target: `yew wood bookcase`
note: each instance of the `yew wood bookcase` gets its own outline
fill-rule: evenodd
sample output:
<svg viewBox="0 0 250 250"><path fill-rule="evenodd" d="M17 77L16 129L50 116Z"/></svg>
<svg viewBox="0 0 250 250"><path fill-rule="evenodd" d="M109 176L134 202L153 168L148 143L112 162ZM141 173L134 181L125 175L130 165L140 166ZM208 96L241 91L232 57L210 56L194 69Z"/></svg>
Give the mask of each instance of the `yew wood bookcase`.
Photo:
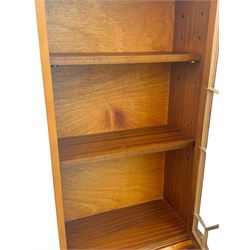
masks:
<svg viewBox="0 0 250 250"><path fill-rule="evenodd" d="M206 227L199 214L209 124L213 94L217 92L214 88L214 83L218 50L218 1L200 0L201 1L158 0L36 0L37 17L45 95L47 111L59 235L61 249L174 249L197 248L207 249L207 239L208 231L219 226ZM205 229L205 233L201 234L197 227L199 222Z"/></svg>

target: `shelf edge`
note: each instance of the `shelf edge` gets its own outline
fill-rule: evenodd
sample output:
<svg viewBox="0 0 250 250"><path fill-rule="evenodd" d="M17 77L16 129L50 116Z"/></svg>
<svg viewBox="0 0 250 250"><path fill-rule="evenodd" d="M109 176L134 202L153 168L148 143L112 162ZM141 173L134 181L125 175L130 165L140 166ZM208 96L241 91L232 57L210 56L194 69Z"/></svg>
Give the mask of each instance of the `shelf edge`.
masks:
<svg viewBox="0 0 250 250"><path fill-rule="evenodd" d="M51 61L51 65L95 65L118 64L129 64L152 63L160 63L183 62L189 62L193 63L197 62L201 59L199 55L194 53L123 53L99 53L101 54L93 53L51 53L50 55Z"/></svg>

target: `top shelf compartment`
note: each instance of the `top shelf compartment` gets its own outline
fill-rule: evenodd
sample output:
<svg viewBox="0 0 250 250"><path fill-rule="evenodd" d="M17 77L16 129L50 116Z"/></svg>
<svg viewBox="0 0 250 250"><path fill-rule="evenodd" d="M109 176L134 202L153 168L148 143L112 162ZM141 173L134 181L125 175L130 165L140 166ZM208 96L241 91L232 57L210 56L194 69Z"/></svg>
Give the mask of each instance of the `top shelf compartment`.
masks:
<svg viewBox="0 0 250 250"><path fill-rule="evenodd" d="M149 63L160 63L181 62L189 62L194 63L200 60L200 56L198 54L188 53L183 53L161 52L131 52L129 53L51 53L50 55L51 61L51 65L91 65L114 64L126 64Z"/></svg>

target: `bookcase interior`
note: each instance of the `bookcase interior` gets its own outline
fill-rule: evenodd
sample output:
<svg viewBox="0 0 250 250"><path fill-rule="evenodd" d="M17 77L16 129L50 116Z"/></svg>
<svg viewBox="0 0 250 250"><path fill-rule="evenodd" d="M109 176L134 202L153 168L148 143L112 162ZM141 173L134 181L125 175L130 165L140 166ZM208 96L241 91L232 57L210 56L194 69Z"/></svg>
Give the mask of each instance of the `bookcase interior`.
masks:
<svg viewBox="0 0 250 250"><path fill-rule="evenodd" d="M60 158L63 204L68 249L157 249L189 239L193 219L194 197L193 191L197 170L194 166L194 155L202 77L204 67L203 63L206 50L211 1L135 0L124 1L120 0L46 0L46 8L49 44Z"/></svg>

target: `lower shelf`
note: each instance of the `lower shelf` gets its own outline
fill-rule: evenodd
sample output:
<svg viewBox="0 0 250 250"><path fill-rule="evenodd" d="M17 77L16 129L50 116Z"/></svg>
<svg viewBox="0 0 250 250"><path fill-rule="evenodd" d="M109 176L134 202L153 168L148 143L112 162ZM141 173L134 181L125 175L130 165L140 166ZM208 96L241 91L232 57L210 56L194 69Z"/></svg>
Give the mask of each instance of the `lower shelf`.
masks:
<svg viewBox="0 0 250 250"><path fill-rule="evenodd" d="M165 200L158 200L142 204L116 210L68 222L66 224L67 243L69 249L152 249L157 249L177 243L188 239L185 223L183 221Z"/></svg>

